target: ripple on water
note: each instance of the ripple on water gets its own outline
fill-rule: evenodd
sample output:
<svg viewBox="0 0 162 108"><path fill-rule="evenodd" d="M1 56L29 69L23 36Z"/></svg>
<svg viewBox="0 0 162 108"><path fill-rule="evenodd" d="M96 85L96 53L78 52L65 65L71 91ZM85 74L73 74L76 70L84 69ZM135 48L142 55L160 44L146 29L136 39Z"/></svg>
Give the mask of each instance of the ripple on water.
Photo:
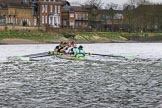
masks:
<svg viewBox="0 0 162 108"><path fill-rule="evenodd" d="M162 73L161 75L162 66L160 65L160 61L129 60L111 61L107 60L95 61L72 61L56 59L51 60L45 59L47 60L42 60L29 62L21 61L12 61L0 63L0 107L11 107L24 108L28 107L53 108L90 108L118 108L116 107L125 108L129 108L146 107L151 108L155 107L159 108L161 104L162 92Z"/></svg>

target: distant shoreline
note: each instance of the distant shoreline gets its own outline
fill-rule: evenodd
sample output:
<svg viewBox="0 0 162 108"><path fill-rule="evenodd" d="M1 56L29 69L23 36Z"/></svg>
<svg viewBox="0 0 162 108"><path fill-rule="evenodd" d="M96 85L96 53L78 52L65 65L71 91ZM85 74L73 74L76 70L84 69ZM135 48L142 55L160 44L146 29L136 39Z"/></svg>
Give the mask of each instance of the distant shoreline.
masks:
<svg viewBox="0 0 162 108"><path fill-rule="evenodd" d="M23 44L57 44L61 41L65 41L66 42L71 41L75 41L78 43L84 44L84 43L88 44L95 43L162 43L162 33L143 33L145 34L137 33L118 32L77 32L73 33L63 32L40 32L18 31L1 31L0 34L0 45Z"/></svg>
<svg viewBox="0 0 162 108"><path fill-rule="evenodd" d="M49 42L39 42L31 40L23 39L5 39L0 41L0 45L21 45L26 44L24 45L33 44L57 44L61 41ZM139 41L113 41L109 42L111 41L107 42L106 41L104 42L78 42L76 43L83 44L88 44L103 43L162 43L162 41L143 41L145 42Z"/></svg>
<svg viewBox="0 0 162 108"><path fill-rule="evenodd" d="M23 39L5 39L0 41L0 45L14 45L29 44L57 44L61 41L49 42L39 42L31 40ZM105 42L107 41L103 42L78 42L76 43L86 44L101 43L131 43L128 41L115 41L109 42L111 41L107 42L109 41Z"/></svg>

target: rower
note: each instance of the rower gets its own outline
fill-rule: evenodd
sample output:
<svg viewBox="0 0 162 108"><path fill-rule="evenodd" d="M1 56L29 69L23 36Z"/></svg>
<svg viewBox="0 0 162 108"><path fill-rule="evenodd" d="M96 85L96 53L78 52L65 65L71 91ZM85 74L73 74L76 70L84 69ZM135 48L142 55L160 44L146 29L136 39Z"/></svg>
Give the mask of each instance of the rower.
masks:
<svg viewBox="0 0 162 108"><path fill-rule="evenodd" d="M83 46L81 44L78 48L79 52L77 55L79 57L84 57L85 55L85 51L83 50Z"/></svg>
<svg viewBox="0 0 162 108"><path fill-rule="evenodd" d="M76 44L74 44L72 51L73 52L73 56L79 58L80 57L84 57L85 55L85 51L83 50L83 46L79 46L78 49Z"/></svg>
<svg viewBox="0 0 162 108"><path fill-rule="evenodd" d="M70 47L68 53L71 55L75 54L74 53L73 49L77 48L77 46L75 42L71 42L71 49Z"/></svg>
<svg viewBox="0 0 162 108"><path fill-rule="evenodd" d="M60 52L60 51L63 47L63 42L61 41L58 46L55 47L54 52Z"/></svg>
<svg viewBox="0 0 162 108"><path fill-rule="evenodd" d="M72 44L73 43L69 42L66 48L65 53L66 54L70 54L70 52L73 47L72 48Z"/></svg>
<svg viewBox="0 0 162 108"><path fill-rule="evenodd" d="M61 54L62 53L66 53L65 52L67 46L67 42L64 42L63 45L62 49L60 49Z"/></svg>

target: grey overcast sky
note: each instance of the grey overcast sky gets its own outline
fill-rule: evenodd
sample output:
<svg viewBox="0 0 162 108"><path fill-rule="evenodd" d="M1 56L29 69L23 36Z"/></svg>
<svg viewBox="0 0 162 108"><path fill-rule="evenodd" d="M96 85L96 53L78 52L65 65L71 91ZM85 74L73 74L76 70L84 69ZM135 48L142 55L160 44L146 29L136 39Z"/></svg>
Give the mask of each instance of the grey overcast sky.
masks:
<svg viewBox="0 0 162 108"><path fill-rule="evenodd" d="M102 0L105 4L109 3L113 3L121 5L128 2L128 0ZM86 2L88 0L68 0L66 1L73 2L79 2L81 4ZM149 1L157 3L162 3L162 0L149 0Z"/></svg>

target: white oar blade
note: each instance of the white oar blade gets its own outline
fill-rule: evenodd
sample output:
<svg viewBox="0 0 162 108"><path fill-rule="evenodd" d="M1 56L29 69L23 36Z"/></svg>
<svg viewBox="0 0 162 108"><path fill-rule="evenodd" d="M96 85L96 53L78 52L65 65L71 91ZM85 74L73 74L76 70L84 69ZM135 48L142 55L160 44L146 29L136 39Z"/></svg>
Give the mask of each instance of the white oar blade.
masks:
<svg viewBox="0 0 162 108"><path fill-rule="evenodd" d="M30 61L30 57L23 57L19 56L21 57L17 57L18 60L25 61Z"/></svg>
<svg viewBox="0 0 162 108"><path fill-rule="evenodd" d="M35 57L36 56L48 54L48 52L41 52L43 53L39 53L33 54L25 55L22 57Z"/></svg>

